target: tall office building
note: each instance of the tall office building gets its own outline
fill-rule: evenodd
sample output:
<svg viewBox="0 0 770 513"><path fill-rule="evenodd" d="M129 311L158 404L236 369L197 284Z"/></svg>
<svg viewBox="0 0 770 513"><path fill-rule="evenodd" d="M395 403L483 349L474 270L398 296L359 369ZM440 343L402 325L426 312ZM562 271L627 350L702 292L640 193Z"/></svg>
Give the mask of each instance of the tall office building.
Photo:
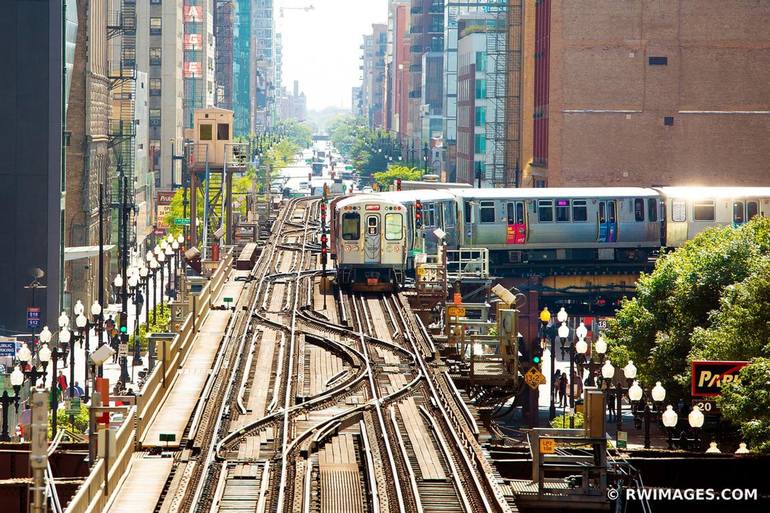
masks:
<svg viewBox="0 0 770 513"><path fill-rule="evenodd" d="M411 0L410 21L411 44L410 48L411 62L409 69L411 75L409 95L409 114L414 131L410 144L415 154L410 156L413 160L421 158L418 154L424 145L431 144L433 136L440 136L442 130L443 100L444 0Z"/></svg>
<svg viewBox="0 0 770 513"><path fill-rule="evenodd" d="M0 164L0 230L5 245L0 257L0 330L5 336L28 331L25 320L26 307L32 306L32 291L24 288L33 282L35 268L46 273L38 282L47 287L35 291L35 306L40 308L41 325L55 326L61 307L64 216L64 179L62 156L63 121L73 68L78 18L76 2L67 2L66 26L63 34L63 10L60 2L31 2L24 0L10 0L3 3L3 15L0 19L0 42L6 55L6 67L0 79L0 95L8 101L2 102L3 127L0 137L4 157ZM65 45L65 63L62 62L62 44ZM66 82L61 76L66 63Z"/></svg>
<svg viewBox="0 0 770 513"><path fill-rule="evenodd" d="M172 148L179 153L183 137L183 36L184 32L182 0L172 0L158 3L150 2L149 31L140 33L139 38L149 35L149 77L148 81L149 97L149 164L156 176L156 185L166 189L181 183L181 167L172 163Z"/></svg>
<svg viewBox="0 0 770 513"><path fill-rule="evenodd" d="M216 44L215 71L215 105L221 108L232 110L233 106L233 80L234 58L233 49L236 0L215 0L215 18L214 31Z"/></svg>
<svg viewBox="0 0 770 513"><path fill-rule="evenodd" d="M184 129L192 129L195 110L213 106L215 93L215 61L216 57L214 33L214 20L215 14L213 0L185 0L184 11L184 36L183 47L184 57L183 70L184 92Z"/></svg>
<svg viewBox="0 0 770 513"><path fill-rule="evenodd" d="M275 119L276 79L274 45L274 0L255 0L254 36L255 46L254 56L255 60L257 77L256 90L256 109L253 131L262 132L272 125Z"/></svg>
<svg viewBox="0 0 770 513"><path fill-rule="evenodd" d="M446 150L444 166L449 180L454 180L456 172L457 113L457 80L458 62L457 55L459 35L459 18L464 15L494 12L493 17L499 11L504 9L506 0L444 0L444 47L443 56L444 60L443 69L443 112L442 141Z"/></svg>
<svg viewBox="0 0 770 513"><path fill-rule="evenodd" d="M387 129L397 133L401 141L406 143L413 128L410 123L409 114L409 96L410 74L409 69L411 57L410 53L409 18L410 2L406 0L391 0L388 11L388 39L386 55L386 71L387 79L386 84L387 90L385 99L386 105L385 121Z"/></svg>
<svg viewBox="0 0 770 513"><path fill-rule="evenodd" d="M385 56L387 44L387 26L383 24L372 24L372 34L364 35L362 47L362 101L364 117L367 118L368 123L371 128L385 128Z"/></svg>
<svg viewBox="0 0 770 513"><path fill-rule="evenodd" d="M770 5L766 2L730 2L679 0L664 2L628 1L624 2L543 0L525 3L534 21L525 41L528 58L524 73L534 75L522 100L534 107L533 121L526 124L528 145L523 145L524 186L571 186L681 184L767 185L767 135L770 131L770 88Z"/></svg>

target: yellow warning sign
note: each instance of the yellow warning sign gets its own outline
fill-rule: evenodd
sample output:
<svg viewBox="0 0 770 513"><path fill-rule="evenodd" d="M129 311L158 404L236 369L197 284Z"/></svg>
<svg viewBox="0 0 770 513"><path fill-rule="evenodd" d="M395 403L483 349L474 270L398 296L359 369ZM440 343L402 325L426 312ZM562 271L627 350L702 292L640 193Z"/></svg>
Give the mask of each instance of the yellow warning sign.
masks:
<svg viewBox="0 0 770 513"><path fill-rule="evenodd" d="M555 453L556 448L556 444L554 439L546 438L539 438L539 449L541 454L551 454Z"/></svg>
<svg viewBox="0 0 770 513"><path fill-rule="evenodd" d="M448 307L447 308L447 315L450 317L464 317L466 313L466 309L463 307L454 306L450 306Z"/></svg>
<svg viewBox="0 0 770 513"><path fill-rule="evenodd" d="M536 367L532 367L525 373L524 377L525 381L529 387L536 390L539 385L547 383L545 377Z"/></svg>

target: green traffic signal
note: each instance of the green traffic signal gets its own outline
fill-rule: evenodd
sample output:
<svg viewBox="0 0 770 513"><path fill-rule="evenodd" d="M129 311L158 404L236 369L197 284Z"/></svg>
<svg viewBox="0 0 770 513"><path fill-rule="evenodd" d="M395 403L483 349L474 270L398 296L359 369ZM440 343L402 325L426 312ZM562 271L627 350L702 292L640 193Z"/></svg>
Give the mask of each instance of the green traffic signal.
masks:
<svg viewBox="0 0 770 513"><path fill-rule="evenodd" d="M120 332L122 333L126 333L127 331L127 327L125 326L121 326L120 328Z"/></svg>
<svg viewBox="0 0 770 513"><path fill-rule="evenodd" d="M541 357L539 356L535 356L532 358L532 362L535 364L540 364L541 362Z"/></svg>

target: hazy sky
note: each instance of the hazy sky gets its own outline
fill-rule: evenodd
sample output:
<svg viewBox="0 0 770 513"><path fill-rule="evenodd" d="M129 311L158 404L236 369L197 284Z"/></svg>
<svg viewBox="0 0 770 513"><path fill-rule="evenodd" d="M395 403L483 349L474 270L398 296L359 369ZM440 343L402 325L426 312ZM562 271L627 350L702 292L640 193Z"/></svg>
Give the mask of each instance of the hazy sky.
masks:
<svg viewBox="0 0 770 513"><path fill-rule="evenodd" d="M307 94L308 109L320 109L331 106L351 108L351 88L360 83L360 50L363 34L371 32L371 23L387 23L387 0L275 0L276 31L281 32L283 40L283 84L290 90L295 79L300 81L300 90ZM314 10L308 12L297 10L285 10L281 18L280 7L304 7L313 4Z"/></svg>

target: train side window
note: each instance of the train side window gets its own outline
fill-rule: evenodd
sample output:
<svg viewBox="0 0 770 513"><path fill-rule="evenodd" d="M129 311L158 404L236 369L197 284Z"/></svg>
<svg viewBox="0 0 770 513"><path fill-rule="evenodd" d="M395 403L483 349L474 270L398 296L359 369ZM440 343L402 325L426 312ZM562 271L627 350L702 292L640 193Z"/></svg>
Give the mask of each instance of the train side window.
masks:
<svg viewBox="0 0 770 513"><path fill-rule="evenodd" d="M694 203L694 211L693 213L695 221L715 221L715 201L699 201Z"/></svg>
<svg viewBox="0 0 770 513"><path fill-rule="evenodd" d="M657 222L657 200L651 197L648 201L648 221L653 222Z"/></svg>
<svg viewBox="0 0 770 513"><path fill-rule="evenodd" d="M751 201L747 202L747 207L746 211L747 213L747 219L750 220L757 216L759 212L758 205L758 203L754 201Z"/></svg>
<svg viewBox="0 0 770 513"><path fill-rule="evenodd" d="M634 201L634 213L636 222L643 222L645 217L644 212L644 200L641 198L635 198Z"/></svg>
<svg viewBox="0 0 770 513"><path fill-rule="evenodd" d="M570 201L562 199L560 200L556 200L556 222L570 222Z"/></svg>
<svg viewBox="0 0 770 513"><path fill-rule="evenodd" d="M436 204L431 203L427 205L426 225L429 226L436 226L435 205Z"/></svg>
<svg viewBox="0 0 770 513"><path fill-rule="evenodd" d="M603 224L604 223L606 222L606 203L600 200L599 205L599 222Z"/></svg>
<svg viewBox="0 0 770 513"><path fill-rule="evenodd" d="M609 223L615 223L616 221L616 205L615 201L608 201L608 219Z"/></svg>
<svg viewBox="0 0 770 513"><path fill-rule="evenodd" d="M587 212L587 204L586 200L572 200L572 212L573 222L583 222L587 221L588 217Z"/></svg>
<svg viewBox="0 0 770 513"><path fill-rule="evenodd" d="M506 208L507 224L515 224L516 222L514 215L514 204L510 202L506 204Z"/></svg>
<svg viewBox="0 0 770 513"><path fill-rule="evenodd" d="M495 206L493 201L480 201L480 223L495 223Z"/></svg>
<svg viewBox="0 0 770 513"><path fill-rule="evenodd" d="M733 223L737 224L741 224L745 222L744 214L745 212L744 207L744 203L741 201L737 201L733 203Z"/></svg>
<svg viewBox="0 0 770 513"><path fill-rule="evenodd" d="M538 222L553 222L553 202L550 200L538 200Z"/></svg>
<svg viewBox="0 0 770 513"><path fill-rule="evenodd" d="M471 223L471 214L472 210L471 203L466 201L464 204L464 221L467 225Z"/></svg>
<svg viewBox="0 0 770 513"><path fill-rule="evenodd" d="M516 205L516 223L519 224L524 224L525 222L525 215L524 206L523 202L518 202Z"/></svg>
<svg viewBox="0 0 770 513"><path fill-rule="evenodd" d="M403 221L402 214L398 213L389 213L385 215L385 236L386 240L395 240L393 241L401 240L403 236Z"/></svg>
<svg viewBox="0 0 770 513"><path fill-rule="evenodd" d="M342 236L343 240L359 240L360 236L360 215L357 213L344 213L342 217Z"/></svg>
<svg viewBox="0 0 770 513"><path fill-rule="evenodd" d="M685 200L672 200L671 217L673 222L686 222L686 204Z"/></svg>

